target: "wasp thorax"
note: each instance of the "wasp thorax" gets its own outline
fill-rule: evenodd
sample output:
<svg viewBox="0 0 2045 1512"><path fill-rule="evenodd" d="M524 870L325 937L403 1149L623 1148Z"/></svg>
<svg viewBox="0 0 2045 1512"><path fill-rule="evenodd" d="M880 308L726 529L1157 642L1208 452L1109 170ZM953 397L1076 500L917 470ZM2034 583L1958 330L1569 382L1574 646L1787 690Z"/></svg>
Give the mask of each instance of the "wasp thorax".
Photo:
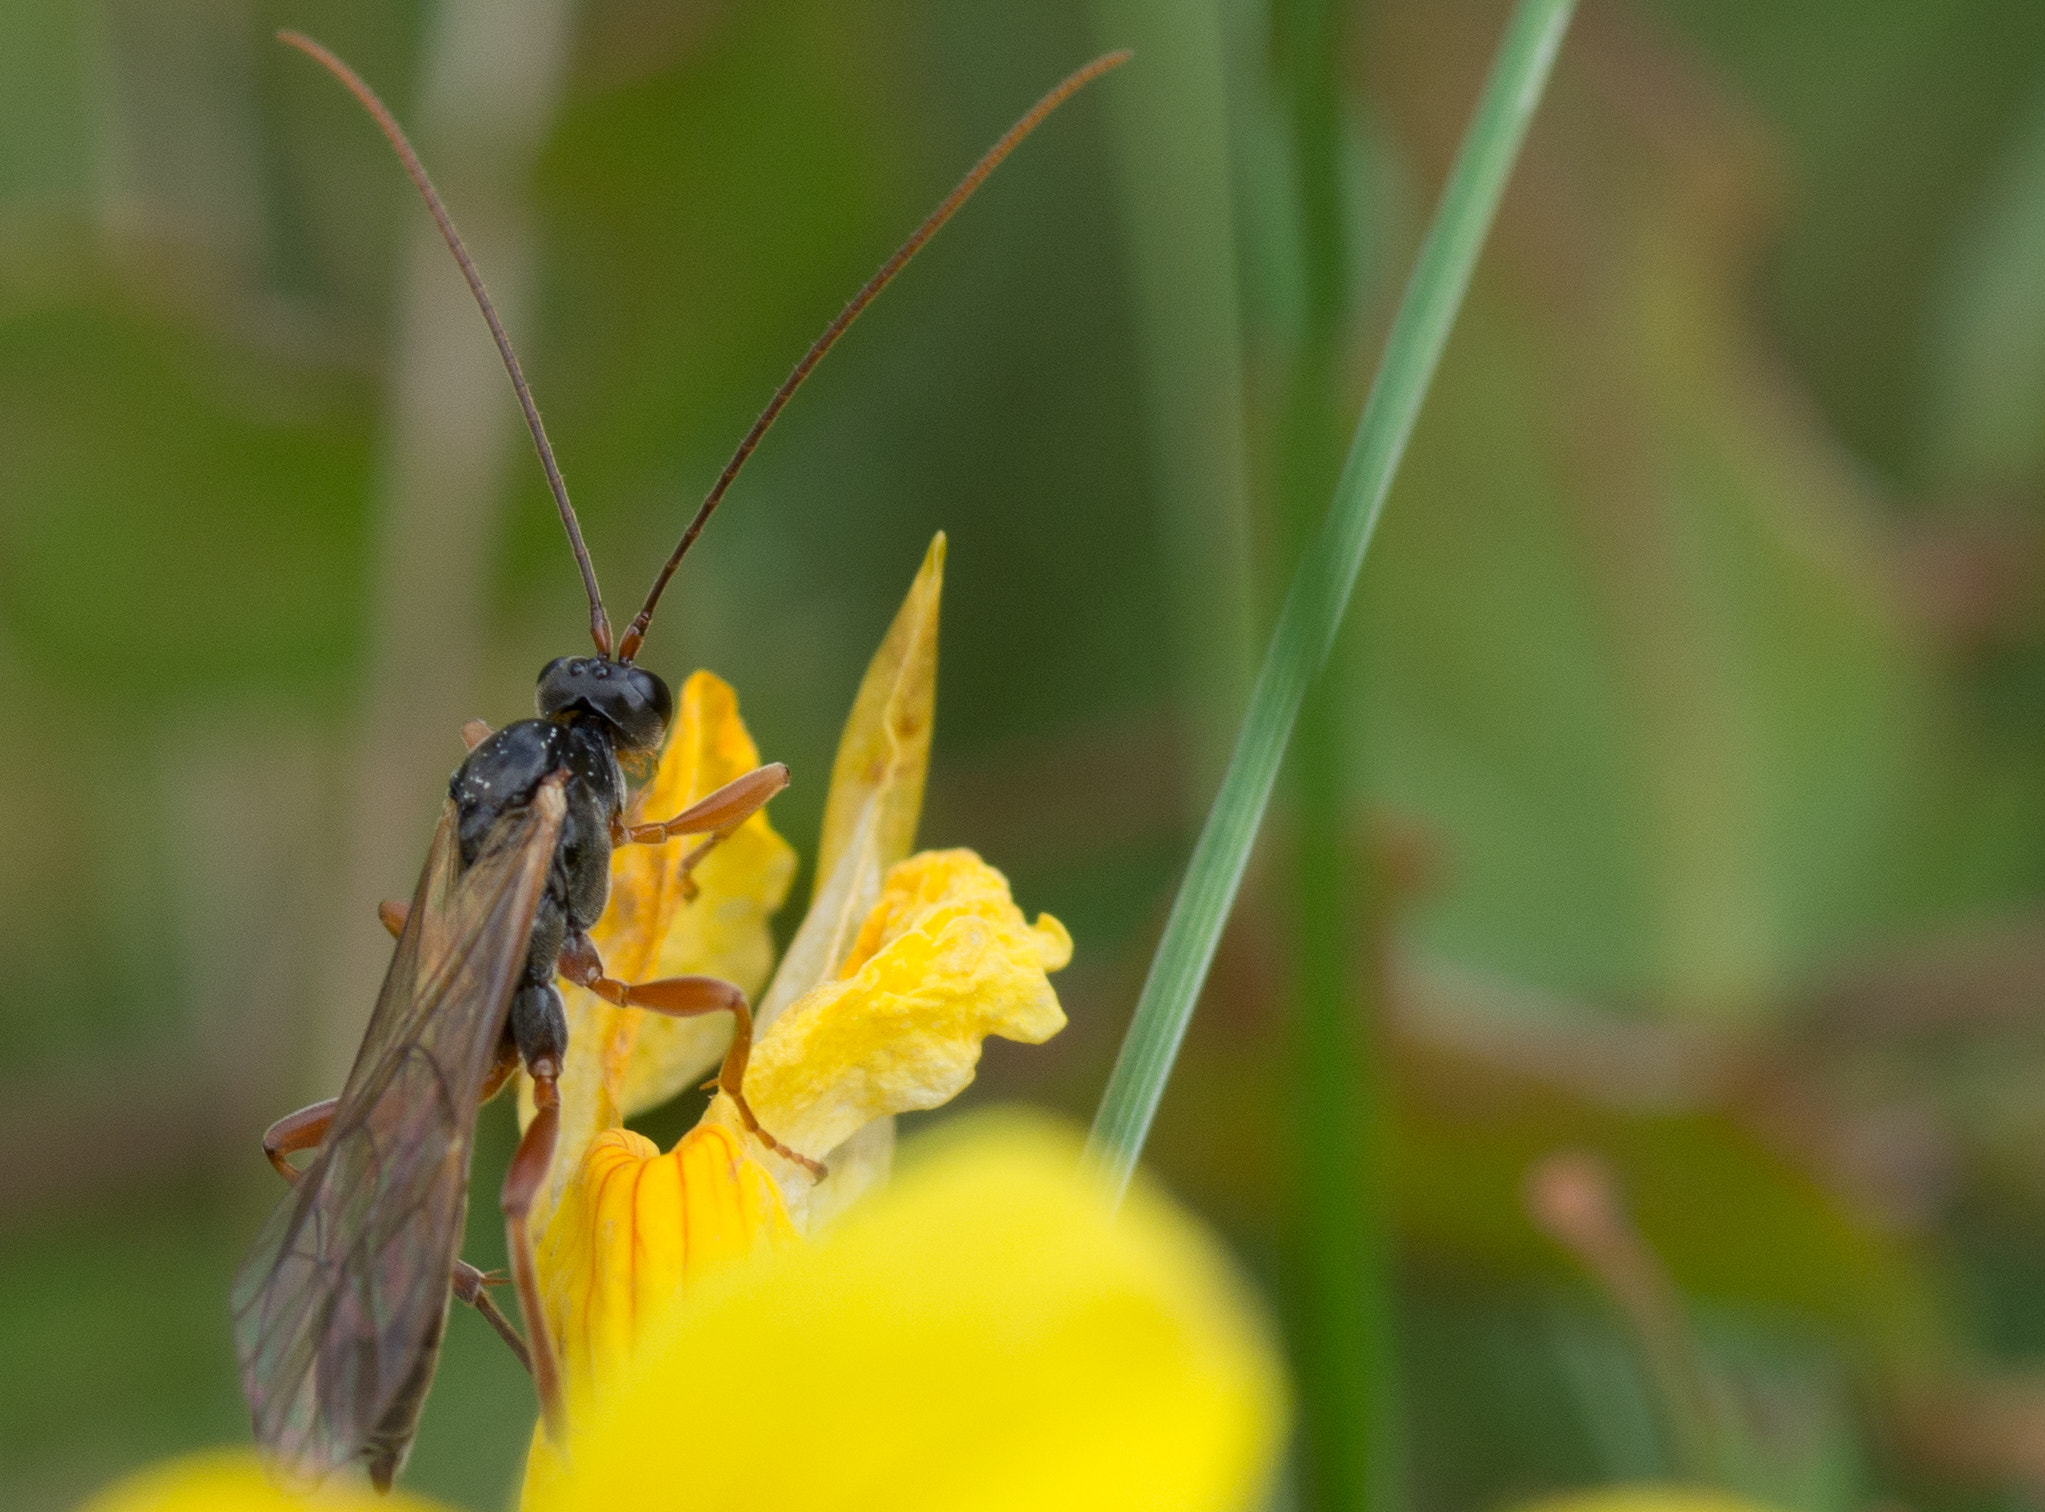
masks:
<svg viewBox="0 0 2045 1512"><path fill-rule="evenodd" d="M539 676L536 698L540 717L561 722L584 716L606 722L617 747L624 752L658 750L672 717L673 703L669 688L658 676L635 666L594 657L563 657L546 664Z"/></svg>

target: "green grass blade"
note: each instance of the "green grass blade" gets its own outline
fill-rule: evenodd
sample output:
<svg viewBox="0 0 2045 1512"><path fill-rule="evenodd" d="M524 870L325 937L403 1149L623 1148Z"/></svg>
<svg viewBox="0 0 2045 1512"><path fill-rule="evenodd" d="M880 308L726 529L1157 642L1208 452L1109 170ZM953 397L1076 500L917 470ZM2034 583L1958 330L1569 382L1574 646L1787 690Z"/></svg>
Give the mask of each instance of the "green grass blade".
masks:
<svg viewBox="0 0 2045 1512"><path fill-rule="evenodd" d="M1147 1135L1243 874L1306 690L1327 659L1379 515L1576 1L1523 0L1514 10L1402 300L1322 530L1296 569L1217 796L1192 855L1092 1130L1090 1147L1114 1194L1124 1191Z"/></svg>
<svg viewBox="0 0 2045 1512"><path fill-rule="evenodd" d="M1402 1505L1387 1193L1375 963L1358 960L1357 941L1379 949L1386 903L1353 858L1348 775L1358 746L1352 680L1333 674L1347 647L1340 641L1300 706L1283 782L1289 779L1293 991L1285 1062L1289 1093L1283 1126L1292 1178L1284 1184L1282 1286L1298 1412L1296 1477L1300 1512L1388 1512ZM1337 63L1351 8L1342 0L1271 0L1275 79L1290 127L1302 320L1275 451L1275 496L1282 506L1292 560L1309 547L1324 518L1349 437L1339 384L1354 276L1342 162L1342 102Z"/></svg>

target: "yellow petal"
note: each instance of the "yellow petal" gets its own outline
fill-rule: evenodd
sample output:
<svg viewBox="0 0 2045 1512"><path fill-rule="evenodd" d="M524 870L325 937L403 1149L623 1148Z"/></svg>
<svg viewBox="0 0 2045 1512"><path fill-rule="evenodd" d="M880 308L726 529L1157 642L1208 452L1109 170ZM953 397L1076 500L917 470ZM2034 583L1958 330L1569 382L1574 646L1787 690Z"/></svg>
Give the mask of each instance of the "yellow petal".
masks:
<svg viewBox="0 0 2045 1512"><path fill-rule="evenodd" d="M860 1208L821 1245L795 1247L709 1282L651 1329L633 1373L571 1436L573 1474L528 1499L529 1512L603 1512L649 1506L769 1512L1127 1512L1131 1509L1218 1512L1256 1504L1284 1424L1284 1388L1269 1330L1230 1264L1192 1220L1162 1199L1138 1190L1117 1218L1078 1170L1078 1144L1035 1123L1004 1119L949 1133L884 1196Z"/></svg>
<svg viewBox="0 0 2045 1512"><path fill-rule="evenodd" d="M768 921L783 903L797 867L793 849L771 828L764 810L748 820L696 868L697 898L683 898L678 867L694 841L682 838L657 847L622 845L613 854L610 903L592 934L609 976L632 983L671 975L706 974L732 981L752 997L765 982L774 956ZM607 1004L593 994L563 983L562 988L570 1031L557 1153L548 1183L537 1200L534 1223L541 1232L591 1139L694 1083L723 1053L732 1026L721 1015L683 1021ZM640 796L636 813L647 820L668 818L761 762L729 684L701 670L684 683L674 726L654 778ZM532 1118L529 1085L521 1078L521 1124Z"/></svg>
<svg viewBox="0 0 2045 1512"><path fill-rule="evenodd" d="M572 1389L620 1369L630 1357L637 1324L694 1280L794 1237L772 1181L747 1156L740 1141L718 1127L698 1127L665 1155L638 1133L620 1128L599 1136L590 1146L537 1253L545 1312Z"/></svg>
<svg viewBox="0 0 2045 1512"><path fill-rule="evenodd" d="M1045 915L1032 927L1012 902L1005 877L969 850L922 853L890 870L881 897L855 938L838 978L812 989L768 1029L756 1046L745 1081L746 1095L762 1125L775 1137L814 1158L822 1158L870 1120L943 1104L971 1082L986 1035L1039 1044L1066 1022L1046 974L1068 963L1072 945L1061 924ZM795 1201L807 1189L807 1177L794 1176L783 1187ZM716 1119L732 1118L726 1099L712 1105Z"/></svg>
<svg viewBox="0 0 2045 1512"><path fill-rule="evenodd" d="M627 1372L643 1326L706 1276L797 1240L772 1179L747 1157L742 1140L718 1127L698 1127L664 1156L642 1135L624 1129L607 1130L589 1145L537 1250L540 1285L550 1336L563 1363L569 1420L593 1411L604 1384ZM528 1494L560 1473L559 1456L537 1428L528 1457Z"/></svg>
<svg viewBox="0 0 2045 1512"><path fill-rule="evenodd" d="M878 897L886 870L909 855L920 816L934 725L939 621L946 539L942 531L933 538L916 578L865 674L841 736L832 771L811 906L756 1013L763 1029L800 995L837 971L862 921Z"/></svg>
<svg viewBox="0 0 2045 1512"><path fill-rule="evenodd" d="M812 903L755 1012L756 1028L764 1031L802 994L836 974L880 892L886 871L909 855L919 820L934 722L939 624L946 537L939 531L867 671L845 725L834 762ZM877 1120L863 1127L853 1144L829 1152L829 1175L819 1185L803 1174L793 1187L806 1229L826 1221L887 1181L894 1149L891 1121ZM794 1168L775 1160L782 1175L796 1175Z"/></svg>
<svg viewBox="0 0 2045 1512"><path fill-rule="evenodd" d="M947 540L941 531L934 536L909 591L864 676L835 757L818 854L818 889L850 846L869 806L877 812L871 843L884 868L910 853L919 819L933 730L940 607Z"/></svg>
<svg viewBox="0 0 2045 1512"><path fill-rule="evenodd" d="M375 1494L366 1485L338 1479L310 1496L281 1491L267 1479L256 1457L247 1451L218 1450L191 1455L145 1469L114 1484L87 1501L79 1512L309 1512L438 1512L440 1505L396 1490L387 1496Z"/></svg>

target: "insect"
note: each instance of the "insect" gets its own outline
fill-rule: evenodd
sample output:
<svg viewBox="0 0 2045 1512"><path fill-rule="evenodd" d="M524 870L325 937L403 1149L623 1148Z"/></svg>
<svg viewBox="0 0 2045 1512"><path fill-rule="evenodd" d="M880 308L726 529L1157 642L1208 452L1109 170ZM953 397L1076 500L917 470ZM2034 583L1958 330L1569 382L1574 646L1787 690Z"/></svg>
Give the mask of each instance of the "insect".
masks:
<svg viewBox="0 0 2045 1512"><path fill-rule="evenodd" d="M613 1003L676 1016L730 1013L736 1029L717 1081L754 1135L821 1175L822 1167L777 1142L753 1117L742 1092L751 1029L749 1005L735 985L702 976L629 984L608 977L588 932L605 908L612 848L698 838L677 864L682 876L787 784L785 766L760 766L667 820L628 825L622 763L659 753L674 709L667 683L633 663L665 587L770 424L831 345L1012 149L1069 95L1129 56L1113 53L1080 69L1047 94L988 151L810 346L748 431L667 558L638 614L615 642L580 528L524 374L472 260L403 130L372 90L341 60L305 36L283 31L279 39L320 63L354 94L389 139L464 275L497 344L549 484L588 597L595 656L556 658L539 674L536 716L491 731L473 721L413 898L379 910L398 940L364 1039L339 1095L279 1119L263 1136L265 1154L290 1185L235 1278L231 1302L240 1373L258 1441L281 1479L305 1485L354 1462L385 1490L406 1460L454 1298L478 1310L531 1371L549 1434L562 1431L559 1367L539 1305L529 1213L552 1158L568 1029L555 977L562 976ZM538 1108L511 1161L500 1196L524 1338L490 1300L491 1278L459 1259L475 1113L523 1066Z"/></svg>

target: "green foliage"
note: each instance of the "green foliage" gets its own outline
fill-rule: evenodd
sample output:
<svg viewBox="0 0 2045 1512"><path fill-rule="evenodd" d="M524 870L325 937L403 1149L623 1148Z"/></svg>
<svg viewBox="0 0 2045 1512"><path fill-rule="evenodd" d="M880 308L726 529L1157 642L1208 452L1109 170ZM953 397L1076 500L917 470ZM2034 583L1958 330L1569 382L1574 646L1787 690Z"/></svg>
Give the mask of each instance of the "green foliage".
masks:
<svg viewBox="0 0 2045 1512"><path fill-rule="evenodd" d="M1595 1151L1684 1305L1705 1366L1757 1405L1758 1488L1784 1507L1987 1506L2013 1478L1978 1428L2045 1340L2036 902L2045 880L2045 638L2039 635L2044 28L2029 0L1782 4L1623 0L1579 15L1420 413L1307 734L1313 760L1271 802L1269 862L1234 831L1243 889L1148 1146L1159 1172L1221 1223L1304 1330L1340 1295L1359 1238L1390 1286L1363 1299L1369 1362L1334 1328L1297 1365L1317 1412L1390 1357L1405 1505L1452 1512L1669 1469L1658 1406L1631 1327L1600 1282L1528 1220L1521 1182L1556 1149ZM329 1090L310 1073L344 966L382 960L370 881L350 875L369 687L395 622L377 596L404 260L420 212L353 104L264 38L273 24L314 27L417 121L444 8L394 0L200 7L60 1L0 8L0 1034L0 1505L57 1509L118 1468L243 1431L223 1326L226 1280L275 1183L252 1149L263 1120ZM1265 4L1203 5L1178 71L1147 54L1048 126L882 300L787 413L678 583L646 652L663 675L708 665L735 683L762 748L795 770L775 823L814 834L838 720L917 553L947 529L949 597L926 843L974 845L1075 934L1067 1033L1040 1051L990 1046L976 1094L1093 1111L1210 784L1208 724L1234 707L1243 623L1292 571L1314 423L1348 431L1507 15L1503 0L1387 0L1328 10L1316 57ZM740 7L583 0L561 57L563 92L524 194L536 266L517 336L613 599L627 607L758 404L817 328L1014 112L1123 25L1185 22L1186 0L963 6L897 0ZM497 722L525 712L537 664L580 643L580 597L507 394L500 499L434 566L487 584L469 671L459 647L409 647L409 687ZM478 1509L503 1503L531 1418L516 1368L459 1316L413 1470L419 1488ZM488 1264L506 1119L488 1115L468 1250ZM1292 688L1319 653L1294 611ZM1174 407L1224 394L1237 428ZM1197 133L1150 121L1152 107L1201 113ZM1347 570L1319 579L1323 630ZM1328 84L1296 117L1299 69Z"/></svg>

